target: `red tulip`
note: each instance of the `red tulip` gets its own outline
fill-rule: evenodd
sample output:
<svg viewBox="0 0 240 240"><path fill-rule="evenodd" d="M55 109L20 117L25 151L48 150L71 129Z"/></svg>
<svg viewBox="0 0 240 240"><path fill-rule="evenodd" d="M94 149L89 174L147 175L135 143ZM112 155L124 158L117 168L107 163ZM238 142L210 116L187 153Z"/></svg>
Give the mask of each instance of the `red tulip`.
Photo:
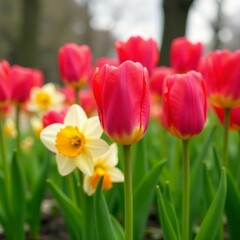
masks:
<svg viewBox="0 0 240 240"><path fill-rule="evenodd" d="M185 74L175 74L166 76L163 86L163 99L162 97L163 105L163 123L166 128L174 135L180 138L184 139L188 139L197 134L200 133L203 128L206 118L207 105L206 102L206 92L205 83L203 79L201 74L194 71L190 71Z"/></svg>
<svg viewBox="0 0 240 240"><path fill-rule="evenodd" d="M89 117L96 113L96 103L94 98L93 93L91 89L82 89L79 93L79 97L81 105L84 110Z"/></svg>
<svg viewBox="0 0 240 240"><path fill-rule="evenodd" d="M202 43L198 42L199 43L193 43L189 41L186 37L181 37L174 39L172 43L171 42L170 53L170 61L171 65L177 72L182 73L192 70L197 70L198 65L203 51L203 47Z"/></svg>
<svg viewBox="0 0 240 240"><path fill-rule="evenodd" d="M149 86L147 69L143 67L140 63L135 63L131 61L126 61L118 67L106 65L97 69L92 81L93 92L97 106L101 124L106 134L116 142L124 145L128 145L139 141L143 136L147 128L149 117L150 107Z"/></svg>
<svg viewBox="0 0 240 240"><path fill-rule="evenodd" d="M31 89L36 86L38 87L42 86L43 82L43 76L41 72L39 70L35 69L28 68L16 65L13 65L11 69L10 77L12 84L12 94L11 99L16 103L17 103L21 104L26 102L29 98Z"/></svg>
<svg viewBox="0 0 240 240"><path fill-rule="evenodd" d="M238 108L233 108L230 110L230 114L229 125L230 130L239 131L240 129L240 107L236 107ZM223 125L224 123L225 113L225 109L223 108L214 107L214 109L218 118Z"/></svg>
<svg viewBox="0 0 240 240"><path fill-rule="evenodd" d="M68 109L66 108L60 111L51 110L43 115L42 119L43 125L44 128L54 123L62 123L64 122L64 118Z"/></svg>
<svg viewBox="0 0 240 240"><path fill-rule="evenodd" d="M98 67L101 67L106 64L113 66L119 66L119 62L117 58L101 57L97 59L95 64L97 68Z"/></svg>
<svg viewBox="0 0 240 240"><path fill-rule="evenodd" d="M58 62L59 66L60 74L64 82L68 85L70 85L76 88L82 87L83 86L87 83L91 69L92 54L90 48L86 45L78 45L74 43L67 43L59 49Z"/></svg>
<svg viewBox="0 0 240 240"><path fill-rule="evenodd" d="M173 68L161 66L162 67L156 67L153 71L153 72L152 76L150 80L150 87L151 93L158 94L156 95L162 96L162 87L164 78L169 74L171 74L175 73L174 69Z"/></svg>
<svg viewBox="0 0 240 240"><path fill-rule="evenodd" d="M130 60L136 62L140 62L143 66L147 68L148 71L150 76L151 76L153 70L156 66L158 62L159 56L159 52L157 44L151 37L147 40L144 39L139 36L135 36L130 38L125 42L119 40L115 42L115 47L117 51L120 63L125 62L123 61Z"/></svg>
<svg viewBox="0 0 240 240"><path fill-rule="evenodd" d="M10 73L10 67L9 63L5 60L2 60L0 63L0 106L4 106L10 100L11 94L11 83L9 75Z"/></svg>
<svg viewBox="0 0 240 240"><path fill-rule="evenodd" d="M231 52L227 50L217 50L217 51L209 53L206 58L201 65L201 69L200 70L205 78L208 91L209 98L212 105L216 107L229 108L236 107L240 106L240 93L239 89L240 83L240 50L234 51L236 52Z"/></svg>

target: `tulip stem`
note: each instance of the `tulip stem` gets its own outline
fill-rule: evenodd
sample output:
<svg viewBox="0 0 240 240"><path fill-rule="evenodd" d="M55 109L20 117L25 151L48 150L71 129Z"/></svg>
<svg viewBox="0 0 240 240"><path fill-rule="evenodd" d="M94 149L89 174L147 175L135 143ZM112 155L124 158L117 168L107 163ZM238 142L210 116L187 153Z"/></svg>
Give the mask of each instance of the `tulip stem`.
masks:
<svg viewBox="0 0 240 240"><path fill-rule="evenodd" d="M133 211L132 192L132 165L130 157L131 153L131 145L123 145L124 165L124 172L125 176L124 189L125 195L124 193L125 207L125 240L132 240L133 238Z"/></svg>
<svg viewBox="0 0 240 240"><path fill-rule="evenodd" d="M3 143L5 143L3 127L4 122L2 118L0 116L0 151L2 155L2 159L3 169L5 176L5 181L7 190L9 188L7 187L9 183L10 178L9 173L7 159L5 144Z"/></svg>
<svg viewBox="0 0 240 240"><path fill-rule="evenodd" d="M223 156L222 161L223 161L222 163L224 167L227 167L228 163L228 137L230 116L230 110L232 109L228 108L225 108L224 121L224 128L223 145Z"/></svg>
<svg viewBox="0 0 240 240"><path fill-rule="evenodd" d="M79 88L76 87L75 90L75 103L79 105L82 103L80 103L79 92Z"/></svg>
<svg viewBox="0 0 240 240"><path fill-rule="evenodd" d="M182 140L183 146L183 173L182 171L183 177L183 187L182 206L182 239L184 240L188 240L189 238L189 217L190 197L190 192L189 173L190 168L189 165L189 155L188 140Z"/></svg>
<svg viewBox="0 0 240 240"><path fill-rule="evenodd" d="M18 161L21 157L21 146L20 148L21 138L20 123L20 107L18 104L16 107L16 128L17 132L16 141L17 157Z"/></svg>

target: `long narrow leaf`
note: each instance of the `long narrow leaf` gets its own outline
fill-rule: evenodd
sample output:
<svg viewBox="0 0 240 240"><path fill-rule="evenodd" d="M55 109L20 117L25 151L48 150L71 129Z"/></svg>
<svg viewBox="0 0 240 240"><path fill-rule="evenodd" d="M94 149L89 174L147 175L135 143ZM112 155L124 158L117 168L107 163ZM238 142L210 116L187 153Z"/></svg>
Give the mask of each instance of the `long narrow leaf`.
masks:
<svg viewBox="0 0 240 240"><path fill-rule="evenodd" d="M25 235L24 231L24 227L26 208L25 190L24 186L22 173L17 159L16 152L14 152L13 155L11 166L11 187L10 196L8 200L10 213L12 220L11 227L12 225L12 231L14 231L16 237L13 239L19 240L23 240Z"/></svg>
<svg viewBox="0 0 240 240"><path fill-rule="evenodd" d="M160 173L160 171L162 167L166 161L161 161L148 172L142 179L139 183L134 190L133 195L134 218L134 239L142 239L143 231L144 233L144 228L146 224L151 206L154 196L155 191L155 187L157 184L159 179Z"/></svg>
<svg viewBox="0 0 240 240"><path fill-rule="evenodd" d="M162 193L158 185L156 191L157 195L157 199L158 213L161 225L161 226L163 230L164 239L167 240L178 240L177 235L168 214L163 197Z"/></svg>
<svg viewBox="0 0 240 240"><path fill-rule="evenodd" d="M230 238L232 240L238 239L239 237L240 217L240 192L237 187L236 183L233 178L230 172L227 172L227 183L228 185L226 202L225 207L227 218L229 232Z"/></svg>
<svg viewBox="0 0 240 240"><path fill-rule="evenodd" d="M100 182L98 185L96 192L94 196L94 200L95 218L95 224L97 232L97 239L100 240L117 240L117 237L111 220L109 211L108 210L107 204L104 197L101 189L102 183L102 178ZM95 240L93 239L88 239L91 240Z"/></svg>
<svg viewBox="0 0 240 240"><path fill-rule="evenodd" d="M227 184L226 175L226 171L223 167L222 172L221 180L216 194L216 195L209 208L200 227L199 231L196 236L195 240L206 240L206 239L210 240L214 240L216 236L220 223L222 220L225 202L226 197L227 193Z"/></svg>
<svg viewBox="0 0 240 240"><path fill-rule="evenodd" d="M80 240L81 238L82 220L82 214L80 210L73 203L62 191L59 187L56 186L52 180L48 179L47 182L50 188L51 192L57 201L59 205L63 215L64 219L65 220L71 235L71 236L75 238L71 240Z"/></svg>

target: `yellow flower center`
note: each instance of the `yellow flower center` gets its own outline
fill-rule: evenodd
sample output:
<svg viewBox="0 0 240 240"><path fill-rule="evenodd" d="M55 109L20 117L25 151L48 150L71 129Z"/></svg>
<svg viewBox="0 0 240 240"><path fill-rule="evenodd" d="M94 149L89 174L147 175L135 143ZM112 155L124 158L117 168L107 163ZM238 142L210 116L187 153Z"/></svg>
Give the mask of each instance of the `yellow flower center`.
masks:
<svg viewBox="0 0 240 240"><path fill-rule="evenodd" d="M111 189L112 187L112 182L111 178L107 172L107 171L102 168L101 166L97 166L96 168L95 166L94 172L90 179L90 183L92 188L95 189L96 189L97 186L99 181L101 178L102 177L103 177L102 188L104 190Z"/></svg>
<svg viewBox="0 0 240 240"><path fill-rule="evenodd" d="M51 96L47 93L43 91L39 91L36 95L35 98L35 102L37 106L41 109L48 109L51 104Z"/></svg>
<svg viewBox="0 0 240 240"><path fill-rule="evenodd" d="M83 134L80 131L79 133L78 127L68 126L67 126L63 128L57 133L56 140L56 141L55 145L59 152L61 154L67 157L75 157L79 155L85 143L85 139Z"/></svg>

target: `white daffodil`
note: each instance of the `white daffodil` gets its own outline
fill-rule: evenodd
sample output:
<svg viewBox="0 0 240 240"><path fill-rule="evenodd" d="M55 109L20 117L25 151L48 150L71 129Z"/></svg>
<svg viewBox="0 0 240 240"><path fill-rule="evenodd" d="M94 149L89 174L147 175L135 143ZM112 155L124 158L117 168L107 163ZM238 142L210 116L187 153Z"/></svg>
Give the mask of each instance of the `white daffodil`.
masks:
<svg viewBox="0 0 240 240"><path fill-rule="evenodd" d="M40 135L40 138L44 145L52 152L56 153L56 157L58 169L59 173L64 176L68 174L73 171L76 167L80 169L84 174L90 176L93 174L94 166L93 157L96 157L105 153L109 148L108 144L104 140L100 139L103 131L100 125L98 117L93 117L88 119L83 109L79 105L73 104L69 109L65 116L63 124L58 123L52 124L43 129Z"/></svg>
<svg viewBox="0 0 240 240"><path fill-rule="evenodd" d="M102 189L108 189L112 188L112 183L115 182L123 182L124 180L124 176L123 174L116 166L118 162L118 153L117 146L116 144L112 144L107 152L102 155L95 158L94 159L94 171L92 175L90 176L85 176L84 178L84 182L83 187L85 192L90 196L95 192L97 186L100 179L103 178L102 187Z"/></svg>
<svg viewBox="0 0 240 240"><path fill-rule="evenodd" d="M39 114L46 112L51 109L57 109L61 108L64 98L63 94L58 91L53 83L48 83L41 87L33 87L30 94L30 100L27 106L27 109L32 112L37 113L41 113Z"/></svg>

